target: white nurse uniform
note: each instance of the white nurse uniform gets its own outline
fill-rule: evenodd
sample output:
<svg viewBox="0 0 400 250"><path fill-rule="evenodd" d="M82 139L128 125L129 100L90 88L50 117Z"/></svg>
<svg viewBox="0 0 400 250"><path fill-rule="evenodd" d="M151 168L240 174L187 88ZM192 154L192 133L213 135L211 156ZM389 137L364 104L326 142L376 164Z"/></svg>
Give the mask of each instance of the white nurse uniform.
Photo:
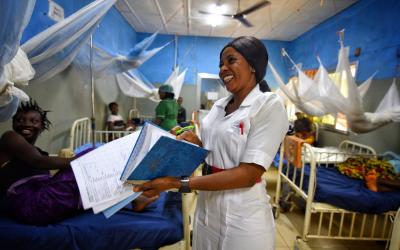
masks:
<svg viewBox="0 0 400 250"><path fill-rule="evenodd" d="M207 164L223 169L229 169L237 166L241 163L254 163L268 169L288 128L288 122L286 112L281 99L274 93L262 93L257 84L254 89L250 92L237 110L229 115L225 115L225 108L232 96L221 99L216 102L210 112L203 120L201 124L201 137L204 148L211 150L206 160ZM266 192L266 184L264 180L251 187L220 191L201 191L199 197L195 214L193 241L193 248L200 250L208 249L213 250L219 249L234 250L259 250L274 249L275 227L271 207L269 203L269 197Z"/></svg>

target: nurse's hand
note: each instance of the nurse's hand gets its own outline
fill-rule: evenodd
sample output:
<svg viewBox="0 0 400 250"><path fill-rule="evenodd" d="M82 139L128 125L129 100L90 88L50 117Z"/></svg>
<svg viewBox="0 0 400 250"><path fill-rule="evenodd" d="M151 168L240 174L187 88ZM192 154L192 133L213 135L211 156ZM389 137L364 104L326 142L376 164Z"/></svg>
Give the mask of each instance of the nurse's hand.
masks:
<svg viewBox="0 0 400 250"><path fill-rule="evenodd" d="M199 139L195 133L189 130L188 130L177 136L177 139L180 140L184 140L190 142L199 146L202 147L202 143L200 139Z"/></svg>
<svg viewBox="0 0 400 250"><path fill-rule="evenodd" d="M143 195L147 196L145 197L150 197L159 196L160 192L161 192L172 189L179 189L181 184L180 179L173 177L161 177L145 183L142 183L144 184L134 186L133 191L136 192L143 191Z"/></svg>

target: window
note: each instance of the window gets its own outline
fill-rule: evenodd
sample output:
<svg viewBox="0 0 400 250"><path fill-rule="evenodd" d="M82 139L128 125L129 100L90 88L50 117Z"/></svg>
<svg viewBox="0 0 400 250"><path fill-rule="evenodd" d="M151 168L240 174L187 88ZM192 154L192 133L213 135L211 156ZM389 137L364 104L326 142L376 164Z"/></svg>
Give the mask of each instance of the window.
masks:
<svg viewBox="0 0 400 250"><path fill-rule="evenodd" d="M348 132L348 125L346 117L343 113L338 113L336 114L331 114L319 117L310 117L314 122L318 123L324 127L330 129L343 132ZM294 104L289 101L286 107L288 115L290 121L294 121L296 118L295 113L300 110L297 110ZM342 82L347 82L346 74L342 74L334 72L329 74L330 78L334 79L338 77L342 77ZM348 96L349 89L347 84L342 84L339 89L344 96ZM358 64L355 62L350 65L351 73L353 77L355 76ZM317 70L314 69L303 72L308 76L312 78L316 75ZM290 86L298 84L297 76L290 78L288 85Z"/></svg>

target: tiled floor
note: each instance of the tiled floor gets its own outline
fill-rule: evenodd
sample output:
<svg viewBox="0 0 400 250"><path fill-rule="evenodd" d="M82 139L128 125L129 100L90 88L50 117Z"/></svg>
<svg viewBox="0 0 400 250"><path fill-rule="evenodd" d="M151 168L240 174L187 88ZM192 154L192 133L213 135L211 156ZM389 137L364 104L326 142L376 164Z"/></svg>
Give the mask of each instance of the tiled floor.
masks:
<svg viewBox="0 0 400 250"><path fill-rule="evenodd" d="M299 234L297 230L287 218L285 215L280 215L276 221L275 219L276 227L276 234L275 241L276 249L279 250L285 250L294 249L296 238Z"/></svg>
<svg viewBox="0 0 400 250"><path fill-rule="evenodd" d="M285 250L294 249L295 244L296 240L296 237L300 235L298 231L288 219L285 214L280 214L278 218L275 220L276 230L275 245L277 250ZM277 172L275 168L271 167L266 176L267 180L267 189L268 193L272 199L274 199L276 187L276 180Z"/></svg>
<svg viewBox="0 0 400 250"><path fill-rule="evenodd" d="M276 221L276 250L291 250L295 249L302 250L321 250L325 249L332 250L384 250L386 246L384 242L375 242L357 241L335 240L318 239L310 240L306 242L299 240L296 241L297 237L299 237L302 229L302 223L298 225L292 223L292 219L295 217L299 217L303 216L299 214L293 215L280 214L279 218Z"/></svg>

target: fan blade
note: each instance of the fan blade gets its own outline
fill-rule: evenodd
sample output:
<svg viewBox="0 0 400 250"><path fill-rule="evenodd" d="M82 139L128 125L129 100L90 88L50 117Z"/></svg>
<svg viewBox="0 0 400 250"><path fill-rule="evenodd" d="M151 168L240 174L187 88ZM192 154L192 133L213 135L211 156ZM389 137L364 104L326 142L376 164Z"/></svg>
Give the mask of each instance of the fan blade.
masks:
<svg viewBox="0 0 400 250"><path fill-rule="evenodd" d="M250 14L250 13L255 11L258 10L258 9L270 4L270 2L266 0L264 1L262 1L244 10L240 12L235 14L235 17L237 14L237 16Z"/></svg>
<svg viewBox="0 0 400 250"><path fill-rule="evenodd" d="M201 10L199 10L198 13L208 15L218 15L228 17L232 17L235 16L231 14L227 14L213 13Z"/></svg>
<svg viewBox="0 0 400 250"><path fill-rule="evenodd" d="M237 16L239 15L234 15L234 19L235 19L241 22L244 26L249 27L253 27L253 26L246 18L245 19L243 15Z"/></svg>
<svg viewBox="0 0 400 250"><path fill-rule="evenodd" d="M198 12L201 14L209 15L214 14L206 11L200 10L199 10Z"/></svg>

